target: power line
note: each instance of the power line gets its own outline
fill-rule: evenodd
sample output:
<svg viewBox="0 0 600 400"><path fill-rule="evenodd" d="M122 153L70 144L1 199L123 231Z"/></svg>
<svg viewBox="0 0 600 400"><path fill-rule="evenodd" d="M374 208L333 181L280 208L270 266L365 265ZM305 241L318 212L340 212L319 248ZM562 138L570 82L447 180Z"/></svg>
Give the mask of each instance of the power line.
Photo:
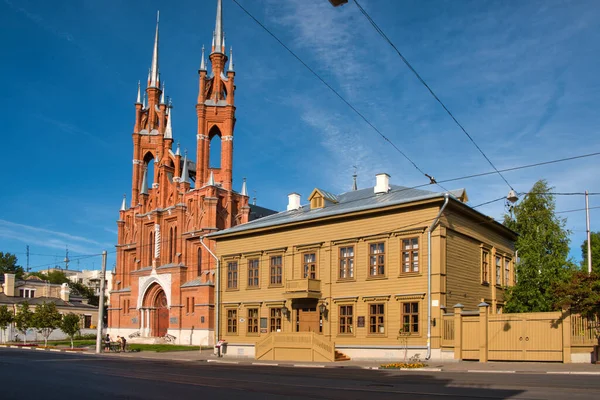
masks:
<svg viewBox="0 0 600 400"><path fill-rule="evenodd" d="M423 175L428 178L431 182L439 186L444 190L448 190L436 182L434 178L426 173L405 153L388 138L355 107L347 100L304 61L297 55L273 33L246 9L236 0L231 0L237 5L253 20L272 37L295 58L342 101L387 142L419 171Z"/></svg>
<svg viewBox="0 0 600 400"><path fill-rule="evenodd" d="M507 168L499 170L499 172L506 172L535 167L567 161L600 155L600 152L586 154L570 157L558 159L542 162L515 167ZM491 172L488 172L475 174L454 178L442 180L439 180L440 183L444 183L478 177L495 174L496 170ZM426 186L425 184L421 186Z"/></svg>
<svg viewBox="0 0 600 400"><path fill-rule="evenodd" d="M504 181L508 185L510 189L514 190L514 189L507 180L492 162L463 126L456 118L453 114L439 98L430 87L402 54L382 30L356 0L354 1L360 11L375 29L389 44L396 52L407 66L427 89L435 99L443 108L456 124L464 133L492 167L495 171Z"/></svg>

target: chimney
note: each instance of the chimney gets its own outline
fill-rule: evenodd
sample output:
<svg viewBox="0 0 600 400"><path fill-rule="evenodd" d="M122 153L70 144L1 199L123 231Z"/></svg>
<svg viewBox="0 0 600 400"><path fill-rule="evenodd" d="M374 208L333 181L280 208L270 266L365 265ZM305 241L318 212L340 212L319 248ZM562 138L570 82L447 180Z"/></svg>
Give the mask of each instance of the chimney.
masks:
<svg viewBox="0 0 600 400"><path fill-rule="evenodd" d="M287 211L296 210L300 208L301 208L300 201L300 194L296 193L292 193L288 195L288 200Z"/></svg>
<svg viewBox="0 0 600 400"><path fill-rule="evenodd" d="M62 301L68 302L69 300L69 298L70 290L67 283L63 283L61 286L60 297Z"/></svg>
<svg viewBox="0 0 600 400"><path fill-rule="evenodd" d="M374 192L375 194L379 194L388 193L390 189L389 182L390 175L386 173L381 173L376 175L376 184L374 188Z"/></svg>
<svg viewBox="0 0 600 400"><path fill-rule="evenodd" d="M15 294L15 274L4 273L4 294L9 297L13 297Z"/></svg>

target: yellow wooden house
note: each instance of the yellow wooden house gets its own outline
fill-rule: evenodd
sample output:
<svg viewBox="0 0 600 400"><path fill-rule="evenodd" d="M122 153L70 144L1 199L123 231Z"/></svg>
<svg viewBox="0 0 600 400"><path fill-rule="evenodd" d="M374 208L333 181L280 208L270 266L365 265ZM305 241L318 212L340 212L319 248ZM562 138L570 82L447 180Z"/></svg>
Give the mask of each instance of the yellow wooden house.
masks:
<svg viewBox="0 0 600 400"><path fill-rule="evenodd" d="M318 188L313 190L306 205L301 205L300 194L290 193L287 210L261 219L208 235L216 241L216 256L219 262L216 302L219 309L216 335L227 343L225 355L245 356L263 359L301 360L366 359L396 359L417 354L422 358L444 358L440 344L442 314L459 302L467 310L475 310L482 300L491 305L491 312L502 312L505 288L514 283L514 232L469 206L464 188L444 193L390 185L388 174L378 174L374 187L334 195Z"/></svg>

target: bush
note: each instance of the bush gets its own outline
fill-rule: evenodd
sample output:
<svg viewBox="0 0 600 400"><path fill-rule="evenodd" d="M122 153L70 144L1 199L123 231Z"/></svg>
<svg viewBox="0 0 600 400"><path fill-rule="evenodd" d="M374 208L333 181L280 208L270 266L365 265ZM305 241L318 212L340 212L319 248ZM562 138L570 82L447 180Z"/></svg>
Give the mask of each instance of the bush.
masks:
<svg viewBox="0 0 600 400"><path fill-rule="evenodd" d="M95 334L82 334L84 335L79 334L74 337L75 340L96 340L97 335Z"/></svg>

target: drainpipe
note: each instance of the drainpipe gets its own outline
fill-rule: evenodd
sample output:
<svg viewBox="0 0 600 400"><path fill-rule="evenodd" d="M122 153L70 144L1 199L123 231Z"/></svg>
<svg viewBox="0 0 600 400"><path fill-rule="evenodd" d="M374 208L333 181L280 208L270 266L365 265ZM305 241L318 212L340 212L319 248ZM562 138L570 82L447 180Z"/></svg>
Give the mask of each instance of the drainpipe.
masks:
<svg viewBox="0 0 600 400"><path fill-rule="evenodd" d="M204 236L200 236L200 243L216 261L216 270L217 268L215 283L215 292L216 290L215 299L215 319L214 342L216 345L220 337L220 301L220 262L218 258L209 248L203 241Z"/></svg>
<svg viewBox="0 0 600 400"><path fill-rule="evenodd" d="M447 192L444 196L445 200L438 214L431 225L428 230L427 241L427 267L428 271L427 290L427 350L426 359L429 360L431 356L431 232L435 227L439 220L449 201L449 195Z"/></svg>

